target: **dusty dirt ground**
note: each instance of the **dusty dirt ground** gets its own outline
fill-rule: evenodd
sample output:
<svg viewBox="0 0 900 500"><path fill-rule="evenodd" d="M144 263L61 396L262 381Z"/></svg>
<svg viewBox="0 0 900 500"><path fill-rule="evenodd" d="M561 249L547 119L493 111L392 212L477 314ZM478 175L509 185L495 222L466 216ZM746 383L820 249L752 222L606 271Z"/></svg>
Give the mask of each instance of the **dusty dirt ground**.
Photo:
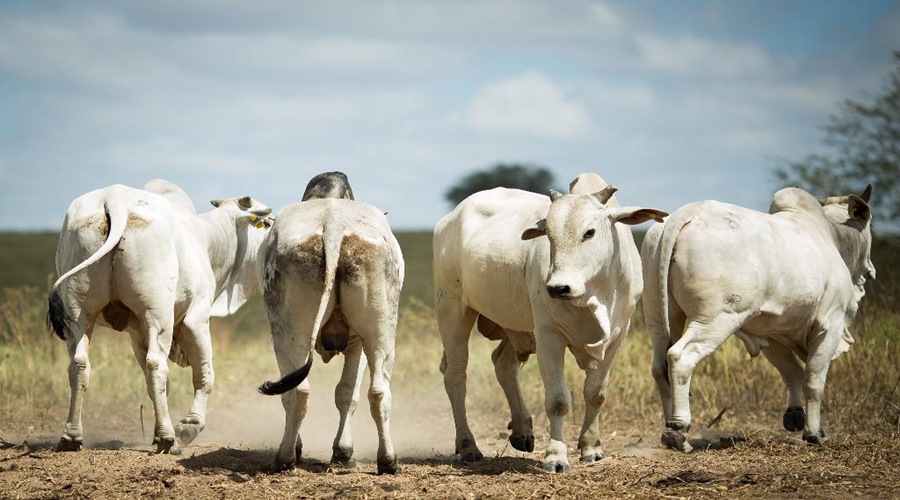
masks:
<svg viewBox="0 0 900 500"><path fill-rule="evenodd" d="M57 436L30 437L24 442L0 441L0 498L117 498L156 497L201 499L214 498L505 498L598 497L629 498L726 497L759 498L896 498L900 493L900 438L871 435L833 436L823 446L809 446L791 434L772 428L758 428L736 443L704 433L692 433L693 444L702 450L688 455L666 450L659 445L659 431L621 431L627 424L621 426L605 439L606 458L594 464L580 464L576 450L570 448L571 474L550 474L540 470L540 458L547 435L536 428L536 452L528 454L517 452L505 444L505 434L478 432L479 445L487 458L475 464L456 461L449 450L425 450L395 439L403 471L395 476L376 476L373 451L357 449L357 466L352 469L333 468L329 465L331 430L294 470L276 474L263 472L274 456L275 441L263 446L216 443L217 435L169 455L155 455L140 439L95 442L79 453L54 452ZM576 440L578 428L574 423L567 425L567 440ZM438 427L453 432L449 417L440 416ZM452 434L429 440L452 447ZM503 428L499 415L486 423ZM617 428L612 422L604 424L607 429ZM356 420L367 420L367 415L357 415ZM354 429L358 444L362 433ZM427 417L419 424L430 426ZM371 449L373 441L361 447Z"/></svg>

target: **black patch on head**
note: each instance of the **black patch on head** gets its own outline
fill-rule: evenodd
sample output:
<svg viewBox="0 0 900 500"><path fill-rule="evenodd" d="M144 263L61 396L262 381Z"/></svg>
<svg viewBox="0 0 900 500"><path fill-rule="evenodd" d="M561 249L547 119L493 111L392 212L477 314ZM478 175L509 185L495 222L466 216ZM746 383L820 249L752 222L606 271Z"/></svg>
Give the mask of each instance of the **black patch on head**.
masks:
<svg viewBox="0 0 900 500"><path fill-rule="evenodd" d="M344 173L337 171L320 173L312 178L309 182L303 194L302 201L306 201L310 199L318 199L333 198L355 200L354 196L347 177Z"/></svg>

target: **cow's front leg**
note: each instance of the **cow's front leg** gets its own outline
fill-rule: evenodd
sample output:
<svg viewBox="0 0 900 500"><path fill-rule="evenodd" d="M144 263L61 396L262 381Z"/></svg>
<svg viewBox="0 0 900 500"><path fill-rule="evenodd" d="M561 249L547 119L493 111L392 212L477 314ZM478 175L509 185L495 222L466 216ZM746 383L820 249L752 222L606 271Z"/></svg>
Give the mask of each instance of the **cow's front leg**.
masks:
<svg viewBox="0 0 900 500"><path fill-rule="evenodd" d="M511 445L519 451L530 452L534 451L534 438L531 415L529 413L521 391L519 380L519 363L515 349L509 339L503 339L491 355L497 379L507 399L511 414L510 428L512 432L509 438Z"/></svg>
<svg viewBox="0 0 900 500"><path fill-rule="evenodd" d="M804 368L791 350L771 339L769 346L763 349L763 353L767 359L779 372L788 390L788 406L783 416L783 425L786 430L794 432L803 430L806 423L806 416L803 405L804 378L805 380Z"/></svg>
<svg viewBox="0 0 900 500"><path fill-rule="evenodd" d="M213 354L208 319L208 314L201 315L196 319L189 315L181 326L179 341L184 343L183 348L191 368L194 393L190 411L179 423L176 427L177 436L184 446L193 442L205 426L205 415L208 398L214 386Z"/></svg>
<svg viewBox="0 0 900 500"><path fill-rule="evenodd" d="M355 464L352 458L354 450L350 422L357 406L359 398L361 381L363 372L360 368L365 361L359 336L352 335L344 353L345 357L341 377L335 389L335 403L339 413L339 426L333 445L333 454L330 463L352 468Z"/></svg>
<svg viewBox="0 0 900 500"><path fill-rule="evenodd" d="M58 445L59 451L79 451L83 445L83 428L81 418L84 397L84 393L89 384L91 369L89 358L89 349L91 338L91 332L95 318L79 312L77 324L66 336L66 340L70 361L68 369L68 375L70 387L70 397L69 412L63 434Z"/></svg>
<svg viewBox="0 0 900 500"><path fill-rule="evenodd" d="M624 341L628 330L627 324L624 330L613 338L607 348L603 360L599 362L596 369L586 369L583 393L585 404L585 411L584 420L578 442L578 447L581 452L580 460L584 462L595 462L600 460L605 456L601 446L599 423L599 415L606 398L609 376L612 365L617 353Z"/></svg>
<svg viewBox="0 0 900 500"><path fill-rule="evenodd" d="M571 410L572 404L571 395L565 383L564 368L564 359L566 344L562 336L552 331L536 331L537 357L541 376L545 387L545 410L550 423L550 439L543 459L542 468L550 472L570 472L567 448L564 442L563 430L564 418Z"/></svg>

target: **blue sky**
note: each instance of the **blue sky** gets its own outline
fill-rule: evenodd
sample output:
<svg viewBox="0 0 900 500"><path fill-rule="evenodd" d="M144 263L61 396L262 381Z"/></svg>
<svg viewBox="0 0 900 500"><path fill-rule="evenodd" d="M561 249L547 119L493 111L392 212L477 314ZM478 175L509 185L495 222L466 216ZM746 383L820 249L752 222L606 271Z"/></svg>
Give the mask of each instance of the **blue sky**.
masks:
<svg viewBox="0 0 900 500"><path fill-rule="evenodd" d="M765 211L776 186L771 174L777 158L798 159L823 149L821 128L844 98L862 99L879 90L900 45L900 3L881 1L689 1L409 1L260 2L163 0L152 2L0 2L0 190L1 230L57 230L70 201L88 191L116 183L138 186L157 176L178 183L204 212L210 199L249 194L276 209L298 200L309 178L322 171L341 170L349 176L357 198L386 210L394 229L428 229L451 208L442 196L463 175L502 162L534 163L551 169L561 190L578 172L595 171L618 187L621 202L671 211L690 201L713 198Z"/></svg>

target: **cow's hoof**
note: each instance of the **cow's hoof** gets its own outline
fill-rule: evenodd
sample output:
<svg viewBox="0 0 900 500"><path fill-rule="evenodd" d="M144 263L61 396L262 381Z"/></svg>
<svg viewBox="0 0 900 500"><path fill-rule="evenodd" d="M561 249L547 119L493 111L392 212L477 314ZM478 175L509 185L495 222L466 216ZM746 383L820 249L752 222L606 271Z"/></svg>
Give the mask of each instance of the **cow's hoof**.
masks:
<svg viewBox="0 0 900 500"><path fill-rule="evenodd" d="M690 430L691 424L690 422L685 423L680 421L672 420L668 420L666 423L666 427L674 431L687 432Z"/></svg>
<svg viewBox="0 0 900 500"><path fill-rule="evenodd" d="M604 454L600 451L590 452L591 453L584 454L580 457L580 461L588 463L592 463L600 461L604 458Z"/></svg>
<svg viewBox="0 0 900 500"><path fill-rule="evenodd" d="M783 425L786 430L793 432L804 430L806 415L804 409L798 406L791 406L793 407L788 407L783 416Z"/></svg>
<svg viewBox="0 0 900 500"><path fill-rule="evenodd" d="M688 441L685 435L679 432L667 430L662 433L660 440L663 446L667 448L687 453L693 451L693 448Z"/></svg>
<svg viewBox="0 0 900 500"><path fill-rule="evenodd" d="M531 434L525 434L517 436L510 435L509 440L510 444L517 450L525 452L534 452L534 436Z"/></svg>
<svg viewBox="0 0 900 500"><path fill-rule="evenodd" d="M571 469L569 463L552 460L554 461L544 462L542 465L542 469L548 472L553 473L568 473Z"/></svg>
<svg viewBox="0 0 900 500"><path fill-rule="evenodd" d="M293 469L296 463L297 462L287 462L281 461L277 459L264 470L266 473L273 474L282 472Z"/></svg>
<svg viewBox="0 0 900 500"><path fill-rule="evenodd" d="M156 454L168 454L176 442L174 437L161 437L157 436L153 438L153 442L157 447Z"/></svg>
<svg viewBox="0 0 900 500"><path fill-rule="evenodd" d="M205 427L197 422L185 422L186 419L176 426L176 433L182 445L187 445L194 441L198 436L203 429Z"/></svg>
<svg viewBox="0 0 900 500"><path fill-rule="evenodd" d="M62 436L59 442L57 449L58 451L71 452L75 452L80 451L83 445L83 438L74 438L67 436Z"/></svg>
<svg viewBox="0 0 900 500"><path fill-rule="evenodd" d="M395 456L388 459L384 459L380 458L377 461L377 472L379 475L386 474L396 474L400 472L401 468Z"/></svg>
<svg viewBox="0 0 900 500"><path fill-rule="evenodd" d="M355 461L352 457L353 450L349 450L334 449L333 454L331 458L331 464L340 466L346 468L354 468L356 465Z"/></svg>
<svg viewBox="0 0 900 500"><path fill-rule="evenodd" d="M456 453L460 455L461 460L467 462L474 462L482 460L484 457L473 440L465 439L457 443L456 449Z"/></svg>
<svg viewBox="0 0 900 500"><path fill-rule="evenodd" d="M810 444L817 445L824 443L825 439L825 435L824 430L820 430L818 434L803 434L803 440Z"/></svg>

